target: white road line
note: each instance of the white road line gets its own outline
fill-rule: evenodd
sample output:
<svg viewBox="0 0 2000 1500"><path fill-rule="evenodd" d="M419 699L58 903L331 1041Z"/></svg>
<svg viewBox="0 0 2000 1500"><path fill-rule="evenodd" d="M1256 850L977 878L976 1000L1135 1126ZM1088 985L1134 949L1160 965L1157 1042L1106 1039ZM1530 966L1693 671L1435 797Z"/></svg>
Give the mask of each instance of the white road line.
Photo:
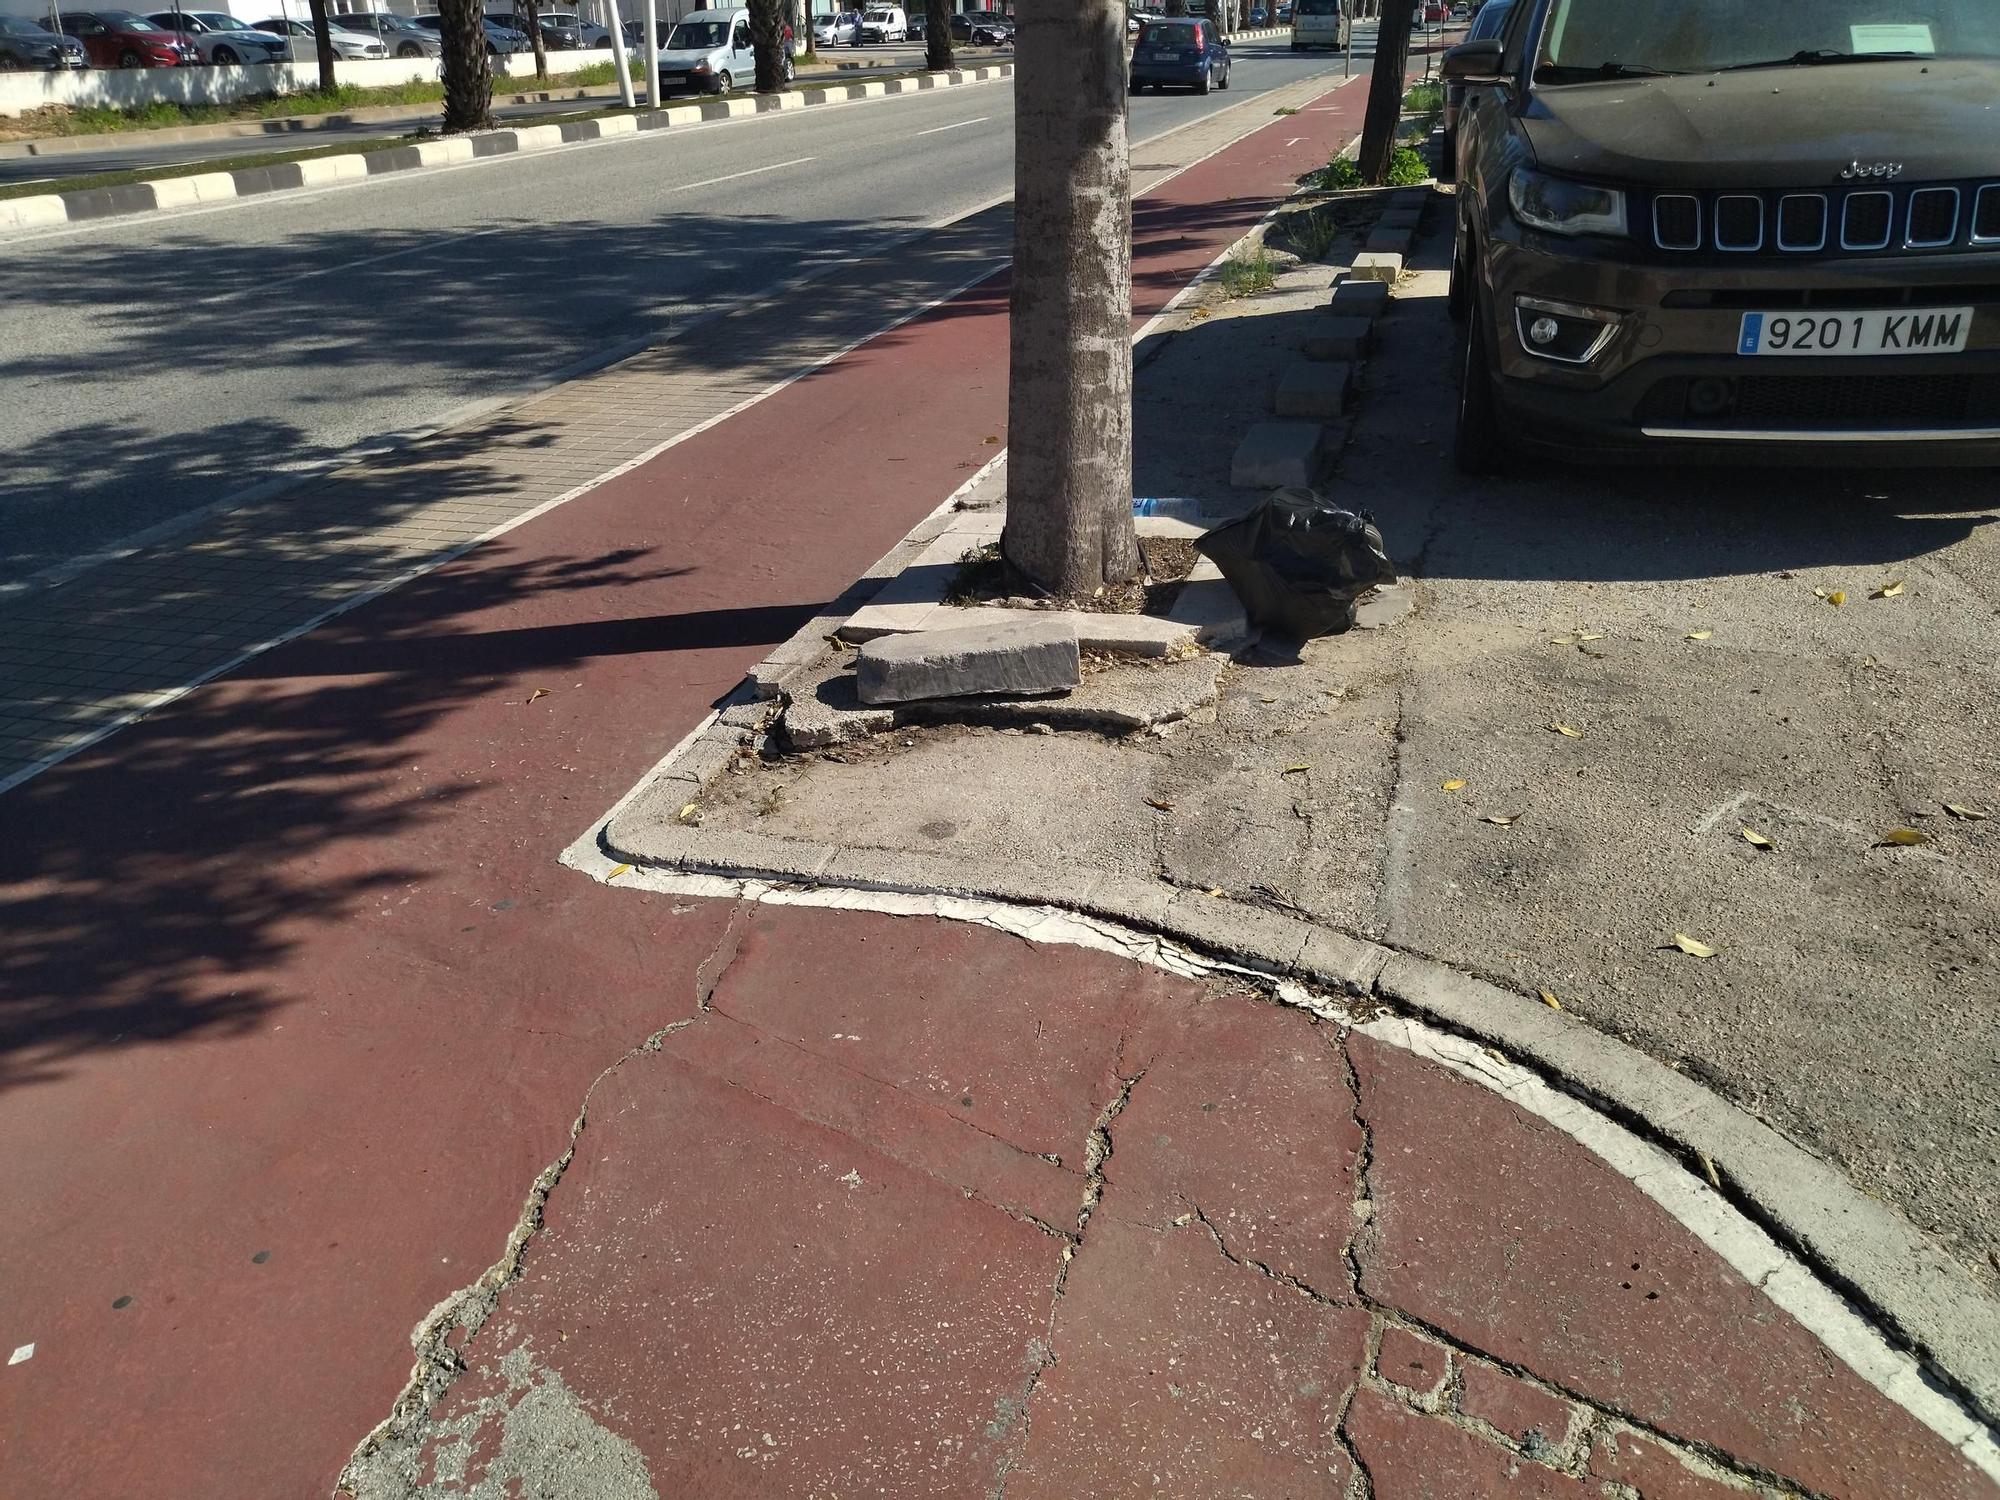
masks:
<svg viewBox="0 0 2000 1500"><path fill-rule="evenodd" d="M952 130L990 121L991 117L978 117L977 118L920 131L915 133L918 137Z"/></svg>
<svg viewBox="0 0 2000 1500"><path fill-rule="evenodd" d="M663 190L669 193L685 192L816 161L817 157L809 156L745 170L688 184L679 185Z"/></svg>

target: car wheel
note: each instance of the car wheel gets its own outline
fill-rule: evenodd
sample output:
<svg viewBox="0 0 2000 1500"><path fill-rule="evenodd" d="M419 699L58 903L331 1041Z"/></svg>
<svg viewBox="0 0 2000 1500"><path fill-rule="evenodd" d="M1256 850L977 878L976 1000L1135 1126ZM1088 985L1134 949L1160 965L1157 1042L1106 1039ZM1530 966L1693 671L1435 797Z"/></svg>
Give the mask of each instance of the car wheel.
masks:
<svg viewBox="0 0 2000 1500"><path fill-rule="evenodd" d="M1228 89L1230 85L1230 77L1229 70L1226 66L1222 71L1217 87L1224 90Z"/></svg>
<svg viewBox="0 0 2000 1500"><path fill-rule="evenodd" d="M240 59L232 48L225 46L221 46L216 48L211 57L211 64L217 66L240 66Z"/></svg>
<svg viewBox="0 0 2000 1500"><path fill-rule="evenodd" d="M0 52L0 72L9 72L17 70L21 66L18 59L10 53Z"/></svg>
<svg viewBox="0 0 2000 1500"><path fill-rule="evenodd" d="M407 42L398 47L397 57L404 59L413 59L422 56L422 49L415 43Z"/></svg>
<svg viewBox="0 0 2000 1500"><path fill-rule="evenodd" d="M1448 285L1447 306L1448 315L1453 322L1463 323L1468 317L1471 282L1467 253L1468 234L1461 214L1455 237L1454 250Z"/></svg>
<svg viewBox="0 0 2000 1500"><path fill-rule="evenodd" d="M119 55L118 66L122 68L137 68L143 66L143 59L137 51L131 50L126 50Z"/></svg>
<svg viewBox="0 0 2000 1500"><path fill-rule="evenodd" d="M1468 316L1461 326L1459 388L1454 435L1454 462L1462 472L1476 476L1493 475L1503 468L1504 452L1501 442L1487 342L1486 321L1479 306L1476 292L1468 291Z"/></svg>
<svg viewBox="0 0 2000 1500"><path fill-rule="evenodd" d="M733 88L733 76L728 70L724 70L717 77L716 86L714 91L717 96L725 96L731 93Z"/></svg>
<svg viewBox="0 0 2000 1500"><path fill-rule="evenodd" d="M1456 178L1456 145L1455 132L1446 132L1441 141L1436 173L1438 180L1442 182L1453 182Z"/></svg>
<svg viewBox="0 0 2000 1500"><path fill-rule="evenodd" d="M489 40L486 46L486 52L489 57L496 57L500 55L497 46Z"/></svg>
<svg viewBox="0 0 2000 1500"><path fill-rule="evenodd" d="M1204 72L1195 87L1195 92L1199 95L1207 95L1211 88L1211 78L1209 73Z"/></svg>

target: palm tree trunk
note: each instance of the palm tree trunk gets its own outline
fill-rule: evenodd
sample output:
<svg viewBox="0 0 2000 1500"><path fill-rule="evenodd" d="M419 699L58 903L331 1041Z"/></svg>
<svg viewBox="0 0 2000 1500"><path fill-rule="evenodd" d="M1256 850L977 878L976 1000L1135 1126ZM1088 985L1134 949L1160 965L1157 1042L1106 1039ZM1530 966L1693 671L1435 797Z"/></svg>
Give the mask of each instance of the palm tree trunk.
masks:
<svg viewBox="0 0 2000 1500"><path fill-rule="evenodd" d="M954 67L953 45L949 24L951 13L950 0L926 0L926 67L932 71L948 71Z"/></svg>
<svg viewBox="0 0 2000 1500"><path fill-rule="evenodd" d="M1357 166L1363 181L1376 186L1385 182L1394 153L1396 132L1400 118L1413 14L1410 0L1394 0L1381 17Z"/></svg>
<svg viewBox="0 0 2000 1500"><path fill-rule="evenodd" d="M784 83L784 19L789 0L749 0L750 20L755 59L755 88L758 93L775 93L781 91Z"/></svg>
<svg viewBox="0 0 2000 1500"><path fill-rule="evenodd" d="M314 34L319 76L319 91L331 95L336 89L335 56L329 30L330 24L326 0L309 0L309 11Z"/></svg>
<svg viewBox="0 0 2000 1500"><path fill-rule="evenodd" d="M548 78L548 70L545 40L539 22L539 9L537 0L522 0L522 13L527 20L534 54L537 80L544 81Z"/></svg>
<svg viewBox="0 0 2000 1500"><path fill-rule="evenodd" d="M1130 169L1126 123L1125 8L1123 0L1019 0L1016 42L1016 183L1010 331L1009 492L1002 553L1027 579L1056 594L1082 594L1135 577L1142 567L1133 520L1131 485L1132 402Z"/></svg>
<svg viewBox="0 0 2000 1500"><path fill-rule="evenodd" d="M490 125L492 77L480 0L440 0L443 81L445 93L444 129L447 133L466 132Z"/></svg>

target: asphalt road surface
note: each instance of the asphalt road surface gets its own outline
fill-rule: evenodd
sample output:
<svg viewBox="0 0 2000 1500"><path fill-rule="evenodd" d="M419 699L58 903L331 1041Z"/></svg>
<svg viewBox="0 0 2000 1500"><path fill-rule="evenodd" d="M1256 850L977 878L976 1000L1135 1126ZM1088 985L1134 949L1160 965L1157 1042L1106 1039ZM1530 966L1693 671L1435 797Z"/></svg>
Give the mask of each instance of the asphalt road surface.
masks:
<svg viewBox="0 0 2000 1500"><path fill-rule="evenodd" d="M860 249L956 216L1012 191L1013 87L1006 82L710 125L178 214L69 227L0 242L0 386L10 397L0 405L0 584L24 577L390 434L423 428L555 371L575 367L807 271L825 271L812 297L868 296L868 287L842 284L838 266ZM1212 111L1240 108L1246 131L1264 120L1257 96L1311 74L1343 71L1337 55L1295 55L1282 43L1240 45L1229 92L1133 99L1134 164L1145 165L1144 142Z"/></svg>

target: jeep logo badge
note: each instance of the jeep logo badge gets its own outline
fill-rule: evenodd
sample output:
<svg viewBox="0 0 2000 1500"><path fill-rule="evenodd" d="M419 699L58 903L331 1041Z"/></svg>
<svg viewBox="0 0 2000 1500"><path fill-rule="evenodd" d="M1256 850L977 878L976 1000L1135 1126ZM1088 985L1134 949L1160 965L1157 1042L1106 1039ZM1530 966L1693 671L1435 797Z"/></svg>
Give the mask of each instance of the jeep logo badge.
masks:
<svg viewBox="0 0 2000 1500"><path fill-rule="evenodd" d="M1904 169L1904 164L1899 162L1883 162L1864 164L1856 160L1838 174L1841 180L1876 179L1888 180L1899 176Z"/></svg>

